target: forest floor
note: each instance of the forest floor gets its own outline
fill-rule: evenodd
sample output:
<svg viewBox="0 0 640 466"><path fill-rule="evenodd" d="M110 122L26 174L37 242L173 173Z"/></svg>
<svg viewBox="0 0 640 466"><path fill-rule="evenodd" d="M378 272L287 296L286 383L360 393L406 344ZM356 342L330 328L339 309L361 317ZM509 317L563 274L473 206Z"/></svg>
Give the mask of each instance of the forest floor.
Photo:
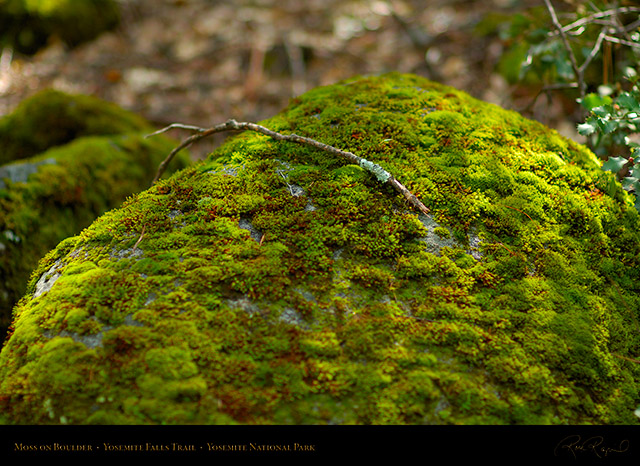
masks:
<svg viewBox="0 0 640 466"><path fill-rule="evenodd" d="M95 95L142 115L160 127L175 122L208 127L231 118L257 122L282 110L291 98L319 85L326 85L353 76L395 71L415 73L468 92L473 96L516 110L526 107L526 101L514 101L515 91L495 70L505 46L499 37L477 35L476 26L487 13L499 11L507 13L521 11L525 5L540 2L503 0L250 0L222 1L208 0L121 0L124 20L117 30L102 35L94 41L72 49L55 40L33 57L16 56L6 48L0 58L0 116L9 112L23 99L44 88L51 87L68 92ZM568 121L562 104L531 108L528 116L538 119L571 137L575 136L573 122ZM206 153L212 147L203 147L198 155Z"/></svg>

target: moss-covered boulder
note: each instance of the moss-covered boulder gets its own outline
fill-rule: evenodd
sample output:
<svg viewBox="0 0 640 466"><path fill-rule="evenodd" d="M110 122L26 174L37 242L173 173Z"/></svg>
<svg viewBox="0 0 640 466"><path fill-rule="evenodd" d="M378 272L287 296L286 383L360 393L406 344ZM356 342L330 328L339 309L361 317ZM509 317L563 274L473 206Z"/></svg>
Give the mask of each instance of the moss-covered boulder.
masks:
<svg viewBox="0 0 640 466"><path fill-rule="evenodd" d="M53 89L45 89L22 101L14 111L0 119L0 164L36 155L52 147L64 144L82 136L97 135L108 135L146 131L152 131L150 124L141 117L125 110L112 103L87 95L72 95Z"/></svg>
<svg viewBox="0 0 640 466"><path fill-rule="evenodd" d="M119 205L131 194L149 187L157 167L176 143L166 138L144 138L154 129L141 118L114 105L89 96L71 96L55 91L45 91L21 104L15 112L0 120L0 160L23 159L0 166L0 340L3 340L11 320L11 309L24 293L31 273L40 259L63 239L75 235L106 211ZM189 163L187 157L181 157L170 169L183 168Z"/></svg>
<svg viewBox="0 0 640 466"><path fill-rule="evenodd" d="M113 0L0 0L0 45L9 45L21 53L30 54L35 53L53 37L60 39L69 46L74 46L97 37L101 33L115 27L119 22L120 15L117 3Z"/></svg>
<svg viewBox="0 0 640 466"><path fill-rule="evenodd" d="M282 132L294 132L358 154L390 171L428 206L430 217L408 210L403 198L359 169L328 153L251 133L236 136L200 164L177 173L98 219L78 236L63 241L41 261L16 311L13 332L0 354L0 415L8 423L146 423L511 424L634 423L639 399L640 236L638 215L626 193L601 171L592 153L541 125L447 87L412 76L394 74L353 80L308 92L263 125Z"/></svg>

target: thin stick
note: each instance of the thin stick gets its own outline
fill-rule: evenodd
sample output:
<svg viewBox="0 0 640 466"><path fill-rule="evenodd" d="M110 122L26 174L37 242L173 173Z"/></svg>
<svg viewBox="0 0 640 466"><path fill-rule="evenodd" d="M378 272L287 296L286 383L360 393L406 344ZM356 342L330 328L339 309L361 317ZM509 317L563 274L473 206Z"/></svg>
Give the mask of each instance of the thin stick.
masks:
<svg viewBox="0 0 640 466"><path fill-rule="evenodd" d="M639 360L628 357L623 356L615 353L612 353L613 356L626 361L632 362L638 364L640 364L640 362Z"/></svg>
<svg viewBox="0 0 640 466"><path fill-rule="evenodd" d="M541 95L550 91L555 90L578 88L578 83L557 83L543 86L536 94L531 101L531 102L517 112L524 113L530 111L533 106L534 106Z"/></svg>
<svg viewBox="0 0 640 466"><path fill-rule="evenodd" d="M625 30L626 32L630 32L640 27L640 20L638 20L625 26Z"/></svg>
<svg viewBox="0 0 640 466"><path fill-rule="evenodd" d="M302 49L297 45L293 43L288 36L285 36L283 41L288 58L291 71L292 85L292 93L294 97L301 94L305 91L305 67Z"/></svg>
<svg viewBox="0 0 640 466"><path fill-rule="evenodd" d="M521 210L507 205L503 205L503 207L505 207L521 213L528 217L530 221L533 221L531 217L525 212Z"/></svg>
<svg viewBox="0 0 640 466"><path fill-rule="evenodd" d="M640 12L640 7L623 7L602 11L580 19L573 22L563 27L562 26L562 31L567 32L578 27L585 25L597 19L603 18L619 14L634 12ZM554 35L561 33L557 31L552 35Z"/></svg>
<svg viewBox="0 0 640 466"><path fill-rule="evenodd" d="M177 124L171 125L152 134L163 133L173 128L186 128L197 132L184 140L175 148L171 152L160 165L152 184L157 182L175 155L183 149L204 138L216 133L228 131L239 131L250 130L266 135L277 141L287 141L310 146L338 156L358 165L373 174L380 182L388 184L405 198L409 204L424 214L428 214L429 210L423 203L391 174L378 165L354 154L303 136L292 134L285 135L254 123L246 122L241 122L231 119L226 122L207 129Z"/></svg>
<svg viewBox="0 0 640 466"><path fill-rule="evenodd" d="M145 136L145 138L151 137L157 135L164 133L172 129L185 129L193 131L200 132L205 131L201 127L190 125L186 125L178 123L174 123L150 134Z"/></svg>
<svg viewBox="0 0 640 466"><path fill-rule="evenodd" d="M584 72L588 66L598 53L601 47L603 40L606 36L606 35L603 29L599 34L599 35L594 46L586 60L582 64L579 69L581 73L585 73Z"/></svg>
<svg viewBox="0 0 640 466"><path fill-rule="evenodd" d="M549 0L544 0L544 1L549 12L553 23L560 35L565 48L568 54L571 64L573 70L577 80L581 98L583 98L585 93L584 75L578 66L576 58L566 36L565 32L557 17L554 7Z"/></svg>
<svg viewBox="0 0 640 466"><path fill-rule="evenodd" d="M132 252L135 252L138 246L142 240L145 234L146 225L144 225L142 229L141 234L136 242L133 247Z"/></svg>
<svg viewBox="0 0 640 466"><path fill-rule="evenodd" d="M640 49L640 44L633 42L628 41L611 36L605 34L604 39L610 42L618 44L625 45L632 48L636 48Z"/></svg>

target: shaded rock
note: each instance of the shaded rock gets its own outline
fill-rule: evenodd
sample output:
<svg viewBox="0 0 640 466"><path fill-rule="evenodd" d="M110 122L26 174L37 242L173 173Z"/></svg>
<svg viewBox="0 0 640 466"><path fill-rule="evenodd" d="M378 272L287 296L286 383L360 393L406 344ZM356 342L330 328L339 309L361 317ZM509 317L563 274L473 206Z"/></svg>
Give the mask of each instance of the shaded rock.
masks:
<svg viewBox="0 0 640 466"><path fill-rule="evenodd" d="M7 179L11 183L25 183L30 175L37 173L39 167L44 164L57 164L56 160L52 158L42 160L32 163L23 163L11 164L3 166L0 166L0 189L6 189L7 185L3 179Z"/></svg>
<svg viewBox="0 0 640 466"><path fill-rule="evenodd" d="M262 124L275 130L300 134L363 156L391 172L431 209L431 217L421 217L409 210L401 197L366 174L325 153L247 133L232 138L203 162L182 171L99 218L79 236L65 240L40 262L16 311L13 332L0 353L0 416L10 423L210 424L499 424L636 423L640 374L637 364L640 256L639 218L627 193L605 177L594 154L541 125L416 76L392 74L356 79L315 90L293 100L289 108Z"/></svg>
<svg viewBox="0 0 640 466"><path fill-rule="evenodd" d="M104 212L119 205L131 194L149 186L159 164L176 143L164 138L145 139L141 133L115 136L97 136L80 138L68 144L48 150L41 155L0 167L0 229L3 233L0 238L0 325L2 338L10 322L11 308L24 293L31 272L41 258L60 241L78 233ZM56 281L48 275L57 276L52 268L36 285L36 295L46 292ZM188 159L180 156L170 171L186 166Z"/></svg>
<svg viewBox="0 0 640 466"><path fill-rule="evenodd" d="M52 89L48 89L39 92L31 97L26 99L10 114L0 119L0 164L36 155L52 147L64 144L82 136L97 135L110 135L134 132L153 132L151 126L144 119L113 104L88 95L71 95Z"/></svg>
<svg viewBox="0 0 640 466"><path fill-rule="evenodd" d="M90 96L71 95L48 89L23 102L13 113L0 119L0 159L6 163L0 166L0 288L0 338L3 338L10 321L12 307L23 294L31 272L41 258L60 241L79 232L105 211L117 206L132 193L148 187L159 163L170 151L175 143L164 137L145 139L145 134L154 131L149 122L112 104ZM187 156L182 156L170 169L183 168L188 163ZM41 285L45 289L54 283L45 280Z"/></svg>

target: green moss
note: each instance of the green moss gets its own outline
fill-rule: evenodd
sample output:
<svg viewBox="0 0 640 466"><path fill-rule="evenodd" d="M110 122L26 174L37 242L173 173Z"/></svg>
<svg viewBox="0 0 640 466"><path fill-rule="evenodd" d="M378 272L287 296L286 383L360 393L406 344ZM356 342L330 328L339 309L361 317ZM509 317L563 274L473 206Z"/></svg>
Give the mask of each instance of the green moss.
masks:
<svg viewBox="0 0 640 466"><path fill-rule="evenodd" d="M324 152L251 134L234 136L200 165L181 171L102 216L78 236L64 241L41 261L15 313L14 330L0 354L0 415L10 423L70 423L427 424L637 424L640 337L638 331L640 255L639 218L628 195L617 185L600 188L600 169L596 157L541 125L447 87L408 75L393 74L358 79L310 91L263 125L284 132L293 132L357 153L392 173L427 205L432 216L413 214L399 195L362 170ZM49 277L51 289L38 292L37 281ZM61 381L54 373L68 370L71 377Z"/></svg>
<svg viewBox="0 0 640 466"><path fill-rule="evenodd" d="M37 155L50 148L67 143L82 136L99 135L111 135L134 132L152 131L151 126L140 117L124 110L111 103L87 95L71 95L48 88L22 101L14 111L0 119L0 145L3 149L0 154L0 164Z"/></svg>
<svg viewBox="0 0 640 466"><path fill-rule="evenodd" d="M148 186L159 162L171 149L174 143L162 137L145 139L144 134L152 131L151 126L140 117L94 97L78 95L72 96L53 90L45 90L22 102L15 111L0 120L0 144L3 148L0 160L7 163L0 168L0 332L3 336L10 322L11 308L24 293L29 276L38 261L51 248L65 238L76 234L103 212L120 204L127 196ZM189 161L182 154L170 170L183 167ZM28 158L19 162L14 160Z"/></svg>
<svg viewBox="0 0 640 466"><path fill-rule="evenodd" d="M49 150L36 157L2 167L0 173L14 174L24 172L24 180L9 176L3 180L0 190L0 243L2 250L0 263L0 326L6 329L10 322L12 307L24 293L30 275L38 260L44 256L50 248L65 238L76 234L91 223L95 218L109 209L117 206L133 193L149 185L158 164L175 144L163 138L146 139L139 133L123 136L99 137L84 137L66 145ZM69 269L69 276L84 277L94 266L91 262ZM171 168L183 167L188 161L181 157Z"/></svg>
<svg viewBox="0 0 640 466"><path fill-rule="evenodd" d="M451 235L450 231L446 228L440 227L438 227L434 229L434 233L444 239L449 238Z"/></svg>
<svg viewBox="0 0 640 466"><path fill-rule="evenodd" d="M53 37L61 40L70 46L74 46L97 37L100 33L115 27L119 21L119 9L115 1L109 0L0 0L0 43L11 47L22 53L31 54L47 44L48 40Z"/></svg>

